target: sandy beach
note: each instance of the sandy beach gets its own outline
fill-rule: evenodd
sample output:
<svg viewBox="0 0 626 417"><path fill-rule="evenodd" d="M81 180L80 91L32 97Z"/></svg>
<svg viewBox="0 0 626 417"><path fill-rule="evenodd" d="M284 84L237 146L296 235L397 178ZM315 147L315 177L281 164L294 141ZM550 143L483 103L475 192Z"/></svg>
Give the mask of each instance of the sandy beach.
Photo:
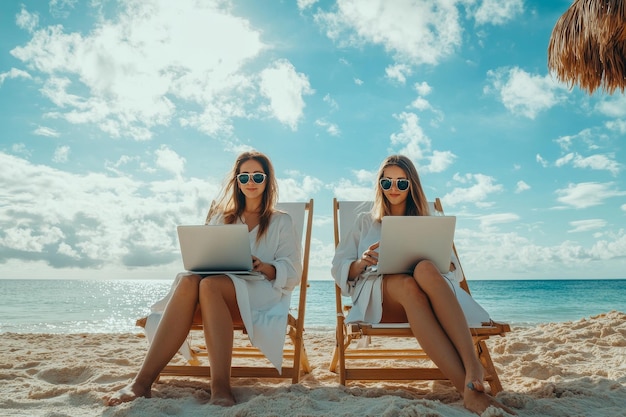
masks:
<svg viewBox="0 0 626 417"><path fill-rule="evenodd" d="M352 383L347 387L339 386L337 376L328 370L334 339L331 333L305 333L305 344L313 370L295 385L279 380L234 379L234 390L238 404L230 408L208 405L210 394L206 380L190 378L164 378L153 386L153 399L141 399L115 407L104 407L102 398L127 384L136 372L146 351L147 341L141 334L26 334L4 333L0 339L0 416L151 416L426 416L473 416L464 408L457 392L446 382L392 382ZM532 327L515 328L505 337L492 338L488 344L504 387L498 398L522 416L626 416L626 313L613 311L608 313L571 322L542 324ZM499 410L489 409L482 416L507 415Z"/></svg>

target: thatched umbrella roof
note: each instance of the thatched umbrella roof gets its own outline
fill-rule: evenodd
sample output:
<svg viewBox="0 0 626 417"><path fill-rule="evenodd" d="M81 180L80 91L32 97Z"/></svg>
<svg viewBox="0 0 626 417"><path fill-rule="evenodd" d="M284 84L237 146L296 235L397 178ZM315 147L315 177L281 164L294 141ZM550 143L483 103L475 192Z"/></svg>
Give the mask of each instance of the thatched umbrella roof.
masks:
<svg viewBox="0 0 626 417"><path fill-rule="evenodd" d="M626 84L626 0L574 0L574 2L555 24L548 47L548 68L557 75L558 79L572 87L576 84L590 94L600 87L610 94L619 88L623 94Z"/></svg>

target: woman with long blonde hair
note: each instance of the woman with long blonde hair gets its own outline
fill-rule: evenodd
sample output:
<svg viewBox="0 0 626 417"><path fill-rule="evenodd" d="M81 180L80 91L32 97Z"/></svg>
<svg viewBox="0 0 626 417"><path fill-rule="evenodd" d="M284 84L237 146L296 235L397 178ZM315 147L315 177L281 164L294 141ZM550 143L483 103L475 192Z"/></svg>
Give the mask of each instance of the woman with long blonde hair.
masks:
<svg viewBox="0 0 626 417"><path fill-rule="evenodd" d="M416 168L409 158L402 155L392 155L383 161L378 171L374 203L371 212L363 212L358 215L352 228L337 247L332 264L332 274L343 295L352 297L352 305L346 321L351 322L364 321L370 323L391 323L408 322L414 335L422 348L439 368L451 381L463 397L465 407L474 412L480 414L491 405L510 410L485 393L483 368L476 354L464 314L451 287L452 280L458 280L458 261L455 255L451 254L450 272L442 275L434 264L428 260L419 261L412 273L388 274L380 275L371 267L377 264L379 243L381 234L381 221L384 216L429 216L429 207Z"/></svg>

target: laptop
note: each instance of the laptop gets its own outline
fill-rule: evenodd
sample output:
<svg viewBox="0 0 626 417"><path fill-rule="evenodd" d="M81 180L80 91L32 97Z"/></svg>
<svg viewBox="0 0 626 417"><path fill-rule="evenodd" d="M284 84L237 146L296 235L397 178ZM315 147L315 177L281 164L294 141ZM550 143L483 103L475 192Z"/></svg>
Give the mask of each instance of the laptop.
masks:
<svg viewBox="0 0 626 417"><path fill-rule="evenodd" d="M229 224L225 225L179 225L177 229L184 269L197 274L223 274L227 273L256 276L263 278L261 274L253 270L251 249L247 225L241 224Z"/></svg>
<svg viewBox="0 0 626 417"><path fill-rule="evenodd" d="M411 273L418 262L427 259L433 262L441 273L449 273L456 220L456 216L384 216L382 220L378 264L372 269L380 274Z"/></svg>

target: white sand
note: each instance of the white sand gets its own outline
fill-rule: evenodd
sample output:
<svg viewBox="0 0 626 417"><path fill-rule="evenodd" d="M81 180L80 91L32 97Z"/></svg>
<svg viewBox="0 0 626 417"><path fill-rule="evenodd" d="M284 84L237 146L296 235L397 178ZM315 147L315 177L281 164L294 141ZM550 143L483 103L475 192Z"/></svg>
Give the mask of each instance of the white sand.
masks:
<svg viewBox="0 0 626 417"><path fill-rule="evenodd" d="M146 350L146 338L135 334L100 334L66 335L4 333L0 335L0 416L44 416L48 417L75 416L325 416L333 415L356 416L472 416L463 408L459 395L446 383L404 383L392 382L352 383L347 387L339 386L336 375L327 370L335 338L331 333L305 334L305 343L313 369L298 385L276 380L234 380L234 389L238 404L230 408L208 405L209 394L207 380L180 377L165 379L153 386L153 399L141 399L115 407L104 407L102 398L127 384L136 372ZM626 416L626 313L611 312L604 315L566 323L550 323L530 328L516 328L504 338L491 338L488 343L505 390L497 398L515 409L520 416ZM506 415L490 408L483 416Z"/></svg>

